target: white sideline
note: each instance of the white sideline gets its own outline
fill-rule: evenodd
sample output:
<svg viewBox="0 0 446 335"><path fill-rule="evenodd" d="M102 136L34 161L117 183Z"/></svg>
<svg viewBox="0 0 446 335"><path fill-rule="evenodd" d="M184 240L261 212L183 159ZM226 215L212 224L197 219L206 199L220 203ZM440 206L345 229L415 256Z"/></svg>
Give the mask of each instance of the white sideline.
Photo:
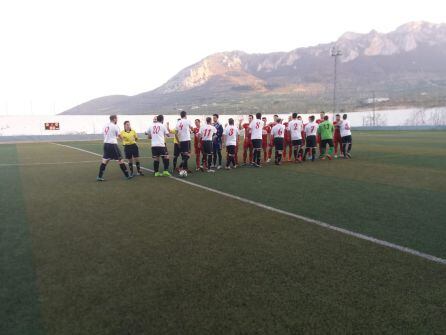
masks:
<svg viewBox="0 0 446 335"><path fill-rule="evenodd" d="M288 216L328 229L350 236L367 241L405 253L409 254L440 264L446 265L446 259L441 258L406 247L379 239L373 237L334 226L324 222L282 210L251 200L228 193L217 190L188 181L187 180L174 177L169 177L175 180L198 188L224 196L230 198L261 208ZM90 154L101 157L101 155L90 151L67 145L56 143L51 143L53 144L69 148ZM140 168L153 173L153 170L142 167Z"/></svg>

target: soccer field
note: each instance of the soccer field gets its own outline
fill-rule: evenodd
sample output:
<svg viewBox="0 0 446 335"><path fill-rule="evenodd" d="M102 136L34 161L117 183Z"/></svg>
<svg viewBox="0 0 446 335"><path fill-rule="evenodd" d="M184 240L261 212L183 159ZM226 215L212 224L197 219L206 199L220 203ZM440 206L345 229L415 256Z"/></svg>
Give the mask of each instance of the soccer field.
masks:
<svg viewBox="0 0 446 335"><path fill-rule="evenodd" d="M353 159L309 162L301 164L266 165L259 169L244 167L235 170L190 174L185 181L167 177L155 178L147 171L146 176L125 181L117 164L111 161L105 173L106 183L95 182L102 142L73 142L0 145L1 225L0 334L284 334L309 333L446 333L446 132L353 132ZM150 156L149 143L140 143L141 155ZM141 165L152 170L152 159L144 158ZM195 168L193 156L189 164Z"/></svg>

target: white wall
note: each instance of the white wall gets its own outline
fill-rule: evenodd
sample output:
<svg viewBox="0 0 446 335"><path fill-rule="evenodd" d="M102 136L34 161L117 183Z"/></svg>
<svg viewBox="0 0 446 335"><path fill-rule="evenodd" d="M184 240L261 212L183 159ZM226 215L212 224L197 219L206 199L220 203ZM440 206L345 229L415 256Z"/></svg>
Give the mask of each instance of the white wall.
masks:
<svg viewBox="0 0 446 335"><path fill-rule="evenodd" d="M0 136L35 135L54 135L77 134L97 134L102 132L102 128L108 122L108 116L102 115L83 115L79 116L63 115L53 115L51 116L0 116ZM380 111L376 112L375 125L382 126L411 126L416 125L420 126L425 125L442 126L446 126L446 107L441 108L423 109L405 109ZM152 122L154 115L118 115L118 122L121 128L124 120L129 120L136 131L142 133L147 129ZM349 119L353 127L368 126L372 126L372 111L366 112L357 112L349 113ZM60 122L60 130L56 131L49 131L44 129L44 122ZM222 115L220 119L221 124L226 124L229 117L233 117L238 122L240 115ZM178 116L174 115L165 116L165 122L169 121L172 127L176 122ZM196 118L204 120L206 115L189 115L188 118L192 120ZM268 121L272 121L272 114L267 114ZM305 121L308 117L308 114L302 114ZM281 117L287 118L289 114L282 114Z"/></svg>

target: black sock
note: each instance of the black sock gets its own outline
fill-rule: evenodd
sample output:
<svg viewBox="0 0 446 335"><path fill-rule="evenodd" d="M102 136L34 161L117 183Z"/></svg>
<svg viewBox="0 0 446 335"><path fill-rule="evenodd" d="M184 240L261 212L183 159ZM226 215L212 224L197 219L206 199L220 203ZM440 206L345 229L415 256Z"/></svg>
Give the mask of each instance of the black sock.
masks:
<svg viewBox="0 0 446 335"><path fill-rule="evenodd" d="M136 167L138 172L141 172L140 166L140 162L136 162Z"/></svg>
<svg viewBox="0 0 446 335"><path fill-rule="evenodd" d="M159 160L154 160L154 170L155 174L157 172L159 172Z"/></svg>
<svg viewBox="0 0 446 335"><path fill-rule="evenodd" d="M129 175L125 164L124 163L120 163L122 164L119 164L122 171L127 178Z"/></svg>
<svg viewBox="0 0 446 335"><path fill-rule="evenodd" d="M132 175L133 173L133 163L129 162L128 165L129 165L129 169Z"/></svg>
<svg viewBox="0 0 446 335"><path fill-rule="evenodd" d="M208 169L211 167L212 163L212 155L208 155Z"/></svg>
<svg viewBox="0 0 446 335"><path fill-rule="evenodd" d="M278 162L281 162L283 155L283 153L281 152L279 153L278 154Z"/></svg>
<svg viewBox="0 0 446 335"><path fill-rule="evenodd" d="M257 157L257 164L260 165L261 161L261 152L262 151L258 150Z"/></svg>
<svg viewBox="0 0 446 335"><path fill-rule="evenodd" d="M106 168L106 164L102 163L101 164L99 170L99 172L98 177L101 178L103 177L104 172Z"/></svg>
<svg viewBox="0 0 446 335"><path fill-rule="evenodd" d="M312 159L314 162L316 154L316 149L314 148L312 148Z"/></svg>
<svg viewBox="0 0 446 335"><path fill-rule="evenodd" d="M221 165L222 163L222 157L221 150L218 150L217 154L218 156L218 165Z"/></svg>
<svg viewBox="0 0 446 335"><path fill-rule="evenodd" d="M175 170L176 169L178 156L174 156L173 161L173 169Z"/></svg>
<svg viewBox="0 0 446 335"><path fill-rule="evenodd" d="M164 171L168 171L169 165L169 159L167 158L163 158Z"/></svg>

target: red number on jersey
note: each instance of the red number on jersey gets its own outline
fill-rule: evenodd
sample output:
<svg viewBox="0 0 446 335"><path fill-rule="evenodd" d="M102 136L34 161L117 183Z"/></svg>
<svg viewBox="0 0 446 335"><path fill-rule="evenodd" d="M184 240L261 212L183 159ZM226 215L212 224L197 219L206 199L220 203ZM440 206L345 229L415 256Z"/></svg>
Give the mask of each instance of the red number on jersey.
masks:
<svg viewBox="0 0 446 335"><path fill-rule="evenodd" d="M234 134L234 130L232 127L229 131L229 136L232 136Z"/></svg>
<svg viewBox="0 0 446 335"><path fill-rule="evenodd" d="M181 122L179 126L180 130L184 129L183 128L183 124Z"/></svg>
<svg viewBox="0 0 446 335"><path fill-rule="evenodd" d="M315 127L313 126L311 126L311 133L313 133Z"/></svg>
<svg viewBox="0 0 446 335"><path fill-rule="evenodd" d="M205 129L204 132L204 137L209 137L211 133L211 129Z"/></svg>
<svg viewBox="0 0 446 335"><path fill-rule="evenodd" d="M279 129L278 131L278 135L281 136L282 134L282 129Z"/></svg>
<svg viewBox="0 0 446 335"><path fill-rule="evenodd" d="M260 127L260 122L256 122L256 129L259 129Z"/></svg>
<svg viewBox="0 0 446 335"><path fill-rule="evenodd" d="M154 126L153 128L153 132L154 134L158 134L160 130L160 126Z"/></svg>
<svg viewBox="0 0 446 335"><path fill-rule="evenodd" d="M109 127L107 127L109 126L105 127L104 131L105 135L107 135L109 131Z"/></svg>
<svg viewBox="0 0 446 335"><path fill-rule="evenodd" d="M297 131L298 129L298 124L296 123L294 123L294 130Z"/></svg>

